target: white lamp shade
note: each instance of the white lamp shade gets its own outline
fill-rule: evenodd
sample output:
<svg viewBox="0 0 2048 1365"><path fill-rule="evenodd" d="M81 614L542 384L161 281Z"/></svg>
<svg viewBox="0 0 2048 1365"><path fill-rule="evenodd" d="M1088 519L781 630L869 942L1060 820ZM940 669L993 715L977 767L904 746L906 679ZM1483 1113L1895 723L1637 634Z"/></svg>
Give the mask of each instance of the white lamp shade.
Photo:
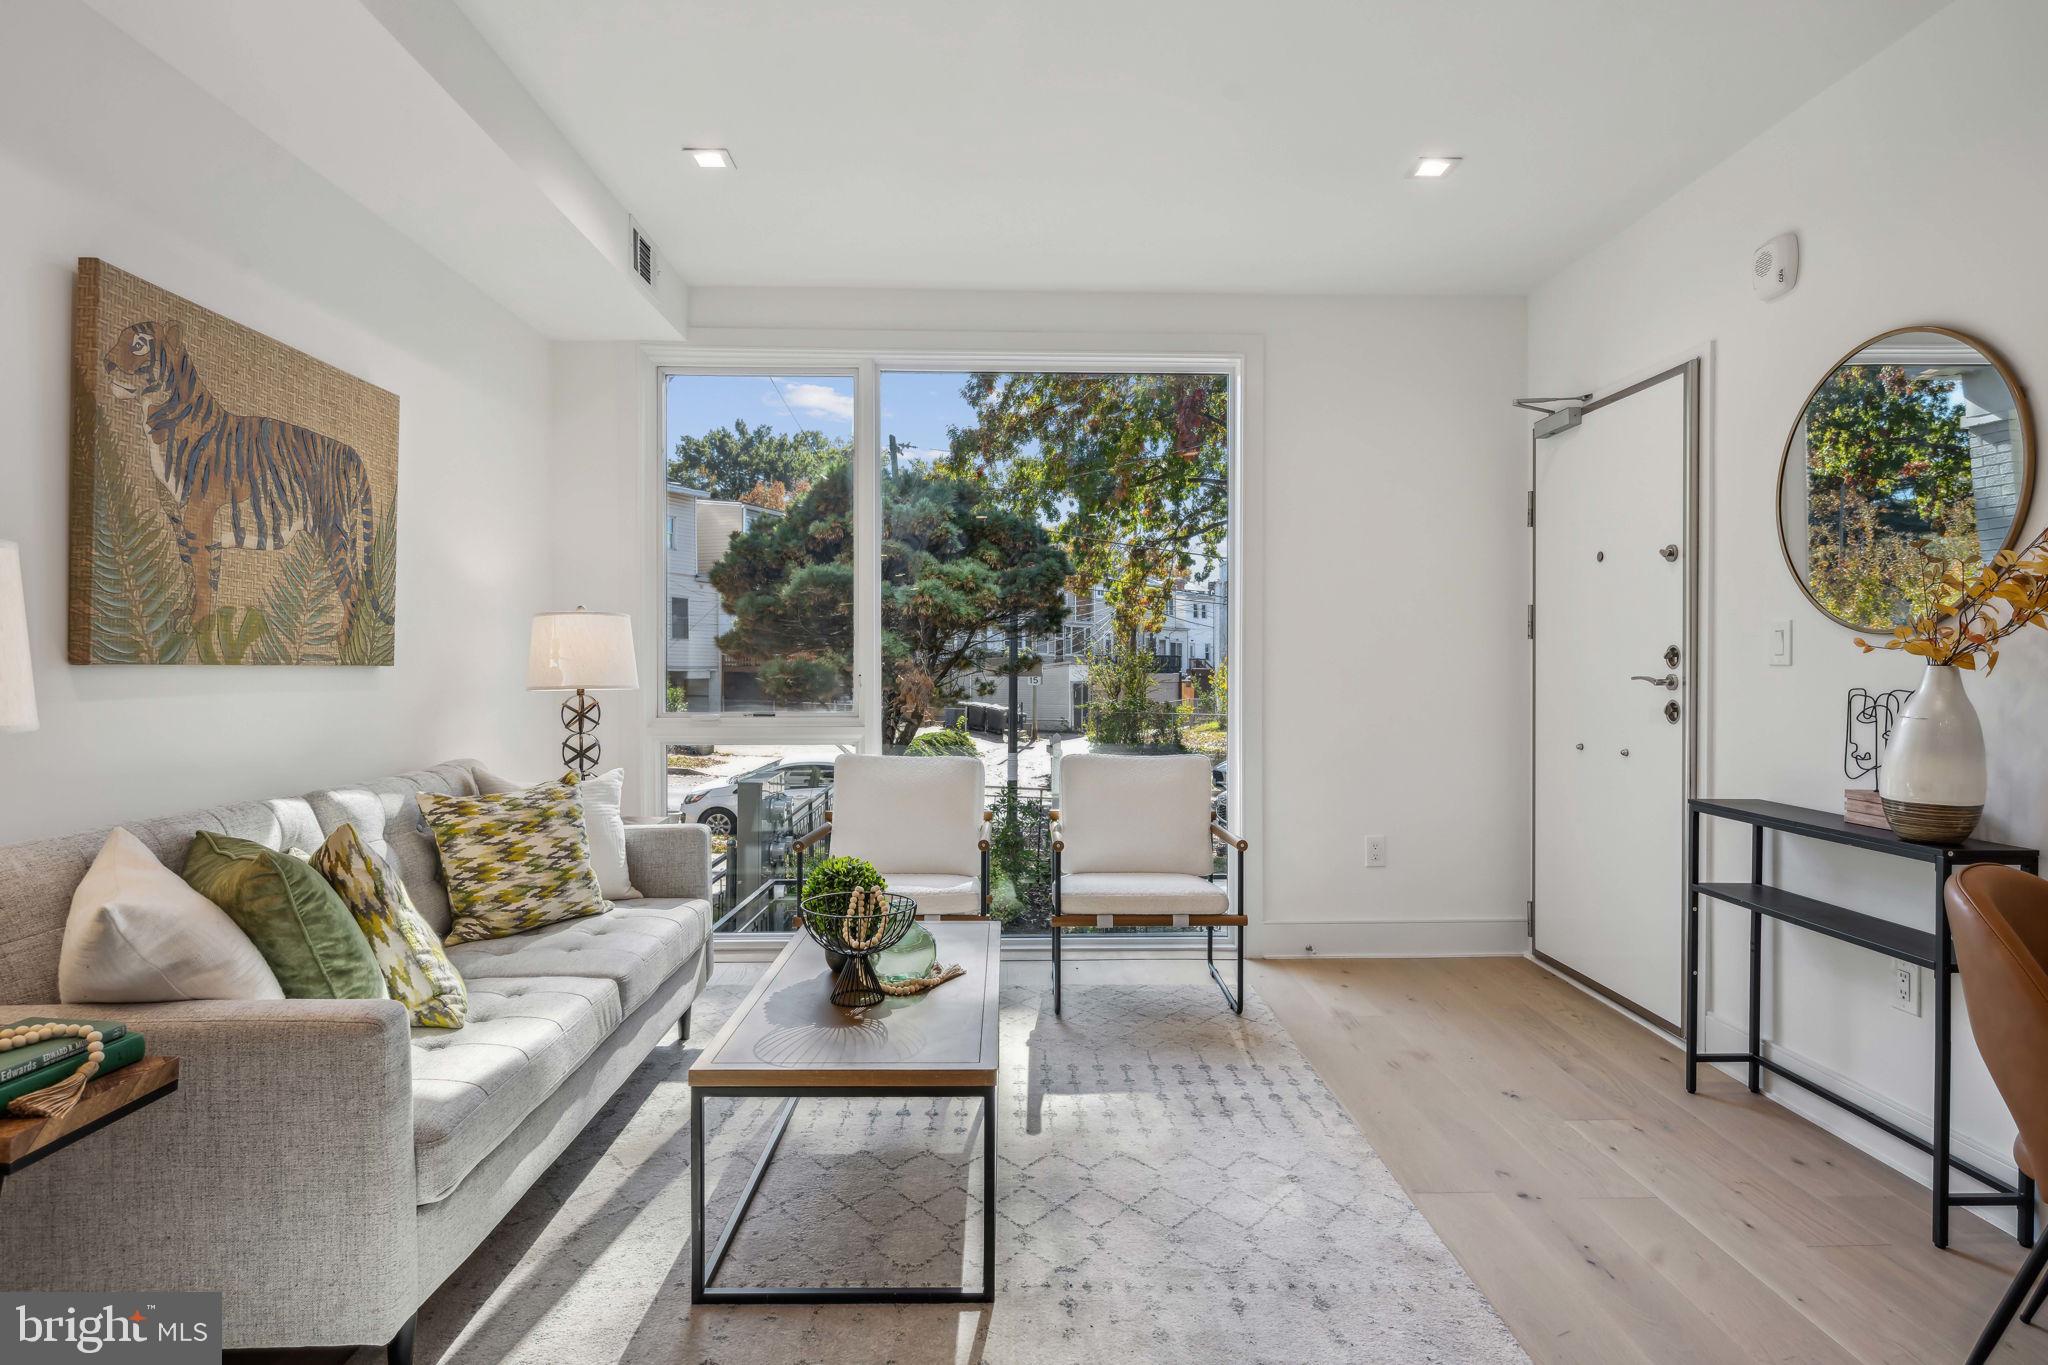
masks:
<svg viewBox="0 0 2048 1365"><path fill-rule="evenodd" d="M528 690L630 690L640 686L630 619L626 614L577 611L538 613L533 620L527 683Z"/></svg>
<svg viewBox="0 0 2048 1365"><path fill-rule="evenodd" d="M13 542L0 542L0 731L26 731L38 728L19 549Z"/></svg>

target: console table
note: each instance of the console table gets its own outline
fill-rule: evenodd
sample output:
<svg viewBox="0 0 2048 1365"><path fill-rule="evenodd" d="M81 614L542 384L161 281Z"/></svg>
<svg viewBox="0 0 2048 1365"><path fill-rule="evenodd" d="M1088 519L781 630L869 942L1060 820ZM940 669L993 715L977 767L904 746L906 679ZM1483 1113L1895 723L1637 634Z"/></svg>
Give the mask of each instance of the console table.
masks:
<svg viewBox="0 0 2048 1365"><path fill-rule="evenodd" d="M2015 1206L2019 1244L2033 1246L2035 1183L2023 1173L2011 1184L1954 1155L1951 1149L1951 981L1957 969L1942 895L1953 868L1970 863L2004 863L2039 875L2039 851L1974 838L1955 845L1915 844L1890 831L1851 824L1840 814L1767 801L1696 798L1689 801L1690 826L1685 998L1686 1088L1696 1094L1699 1063L1747 1063L1749 1091L1760 1092L1761 1073L1766 1070L1825 1099L1932 1157L1932 1240L1939 1248L1948 1245L1951 1206ZM1932 1142L1764 1055L1761 1034L1761 925L1766 917L1930 969L1934 974L1935 1053ZM1934 931L1928 932L1768 885L1764 878L1765 831L1841 844L1934 866ZM1700 905L1703 896L1749 910L1748 1052L1711 1053L1698 1052ZM1700 881L1701 823L1705 815L1745 824L1751 827L1750 879L1745 883L1713 883ZM1951 1168L1988 1187L1988 1192L1951 1193Z"/></svg>

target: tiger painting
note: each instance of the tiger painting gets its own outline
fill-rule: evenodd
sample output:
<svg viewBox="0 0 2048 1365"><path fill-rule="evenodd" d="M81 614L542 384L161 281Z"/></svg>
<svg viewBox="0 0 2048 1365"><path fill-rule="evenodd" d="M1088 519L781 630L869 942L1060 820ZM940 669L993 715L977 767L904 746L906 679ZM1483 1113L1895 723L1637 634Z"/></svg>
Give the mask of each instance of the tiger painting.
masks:
<svg viewBox="0 0 2048 1365"><path fill-rule="evenodd" d="M169 495L168 511L180 558L191 570L190 620L199 624L214 611L224 550L278 551L303 535L315 536L341 606L341 637L347 639L362 611L378 611L370 581L370 549L376 520L371 485L358 451L343 441L279 419L230 412L211 394L184 344L179 322L139 321L125 327L101 359L108 382L126 397L145 399L142 420L154 476Z"/></svg>

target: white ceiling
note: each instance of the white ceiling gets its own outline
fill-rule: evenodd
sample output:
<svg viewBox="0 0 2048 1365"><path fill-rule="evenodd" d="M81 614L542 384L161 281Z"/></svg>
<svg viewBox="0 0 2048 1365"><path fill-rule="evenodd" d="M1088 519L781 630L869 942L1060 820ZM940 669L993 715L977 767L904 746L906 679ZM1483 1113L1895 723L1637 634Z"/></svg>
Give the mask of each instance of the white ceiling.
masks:
<svg viewBox="0 0 2048 1365"><path fill-rule="evenodd" d="M639 218L690 284L1395 292L1521 292L1638 216L1945 4L1945 0L976 0L730 3L726 0L458 0L463 10L598 174ZM1465 165L1442 183L1404 178L1418 153L1462 154ZM700 143L731 148L738 172L696 171L679 149Z"/></svg>

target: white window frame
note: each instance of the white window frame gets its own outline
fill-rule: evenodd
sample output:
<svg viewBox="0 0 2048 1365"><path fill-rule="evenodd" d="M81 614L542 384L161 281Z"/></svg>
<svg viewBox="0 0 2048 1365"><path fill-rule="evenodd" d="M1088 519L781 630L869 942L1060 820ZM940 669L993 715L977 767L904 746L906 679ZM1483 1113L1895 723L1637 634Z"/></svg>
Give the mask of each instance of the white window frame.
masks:
<svg viewBox="0 0 2048 1365"><path fill-rule="evenodd" d="M1232 823L1256 848L1263 847L1263 716L1245 700L1262 696L1263 613L1245 609L1257 599L1262 548L1263 468L1262 458L1263 338L1245 334L840 333L704 329L691 344L642 346L642 486L652 492L648 543L654 546L642 591L644 631L665 631L667 553L662 528L670 440L662 391L668 374L849 376L855 380L853 475L855 632L853 709L849 714L751 716L662 712L664 639L642 650L643 700L650 749L644 809L667 812L666 747L672 744L838 745L848 752L881 753L881 444L880 377L883 372L1045 372L1212 373L1228 375L1230 390L1228 634L1234 677L1229 696L1230 768L1228 797ZM1264 859L1254 858L1247 870L1250 900L1247 950L1257 954L1267 917ZM1198 938L1185 945L1103 943L1103 951L1201 952ZM1005 944L1005 955L1044 956L1043 944ZM783 936L749 935L753 942L779 943Z"/></svg>

